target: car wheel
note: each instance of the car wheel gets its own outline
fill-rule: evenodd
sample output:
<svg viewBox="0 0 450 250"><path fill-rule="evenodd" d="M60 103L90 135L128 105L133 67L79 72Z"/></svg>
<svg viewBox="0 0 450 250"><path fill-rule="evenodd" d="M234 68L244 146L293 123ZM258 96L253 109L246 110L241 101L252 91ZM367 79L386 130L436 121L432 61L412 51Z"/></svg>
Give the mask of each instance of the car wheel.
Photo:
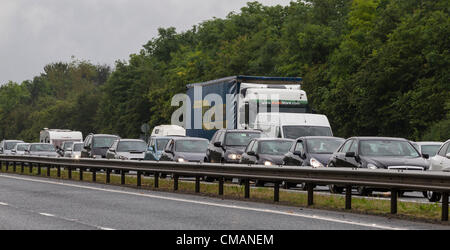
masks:
<svg viewBox="0 0 450 250"><path fill-rule="evenodd" d="M256 180L255 185L257 187L264 187L265 183L266 182L262 181Z"/></svg>
<svg viewBox="0 0 450 250"><path fill-rule="evenodd" d="M364 187L357 187L357 191L358 195L363 196L368 196L372 194L372 191Z"/></svg>
<svg viewBox="0 0 450 250"><path fill-rule="evenodd" d="M331 193L336 194L342 194L344 190L344 188L343 187L339 187L333 184L332 184L328 186Z"/></svg>
<svg viewBox="0 0 450 250"><path fill-rule="evenodd" d="M423 193L426 193L426 198L431 202L437 202L441 200L441 194L436 192L430 191L428 191Z"/></svg>

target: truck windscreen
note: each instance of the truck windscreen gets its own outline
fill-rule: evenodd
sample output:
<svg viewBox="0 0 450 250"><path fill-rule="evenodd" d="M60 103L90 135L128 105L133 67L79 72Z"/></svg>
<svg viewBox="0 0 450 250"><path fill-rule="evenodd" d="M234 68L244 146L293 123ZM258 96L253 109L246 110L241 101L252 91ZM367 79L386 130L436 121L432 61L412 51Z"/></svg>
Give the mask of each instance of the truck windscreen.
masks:
<svg viewBox="0 0 450 250"><path fill-rule="evenodd" d="M295 139L300 137L309 136L332 136L331 128L327 127L315 126L283 126L283 130L284 138Z"/></svg>

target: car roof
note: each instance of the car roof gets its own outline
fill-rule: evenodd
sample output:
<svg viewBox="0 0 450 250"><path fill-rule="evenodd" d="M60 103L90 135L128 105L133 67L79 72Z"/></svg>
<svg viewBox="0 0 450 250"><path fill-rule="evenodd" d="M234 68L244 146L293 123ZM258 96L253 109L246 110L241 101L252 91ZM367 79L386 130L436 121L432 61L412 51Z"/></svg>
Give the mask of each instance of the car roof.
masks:
<svg viewBox="0 0 450 250"><path fill-rule="evenodd" d="M404 141L408 141L408 142L410 141L404 138L390 137L381 137L371 136L363 137L360 136L356 137L352 137L348 139L366 140L391 140Z"/></svg>
<svg viewBox="0 0 450 250"><path fill-rule="evenodd" d="M209 141L208 139L196 137L178 137L174 138L170 138L175 141L186 140L192 140L205 141Z"/></svg>
<svg viewBox="0 0 450 250"><path fill-rule="evenodd" d="M120 137L116 135L106 134L91 134L95 137Z"/></svg>
<svg viewBox="0 0 450 250"><path fill-rule="evenodd" d="M303 139L301 140L314 139L338 139L345 140L345 138L338 137L328 136L302 136L304 137L300 137L295 140Z"/></svg>
<svg viewBox="0 0 450 250"><path fill-rule="evenodd" d="M146 142L140 139L118 139L119 142L144 142L144 143Z"/></svg>
<svg viewBox="0 0 450 250"><path fill-rule="evenodd" d="M292 142L296 141L294 139L284 138L256 138L252 140L259 141L288 141Z"/></svg>
<svg viewBox="0 0 450 250"><path fill-rule="evenodd" d="M412 142L418 145L441 145L444 143L442 142L437 142L427 141L424 141L420 142Z"/></svg>
<svg viewBox="0 0 450 250"><path fill-rule="evenodd" d="M221 129L221 131L230 132L242 133L243 132L255 133L259 133L263 132L261 130L257 130L249 129L248 130L242 129Z"/></svg>

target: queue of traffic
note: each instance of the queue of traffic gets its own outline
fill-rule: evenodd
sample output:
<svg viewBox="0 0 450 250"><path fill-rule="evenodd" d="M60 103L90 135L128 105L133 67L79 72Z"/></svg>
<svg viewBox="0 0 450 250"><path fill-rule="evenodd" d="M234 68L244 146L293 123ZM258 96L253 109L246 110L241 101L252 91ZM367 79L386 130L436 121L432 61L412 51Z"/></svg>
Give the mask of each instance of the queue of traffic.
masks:
<svg viewBox="0 0 450 250"><path fill-rule="evenodd" d="M347 139L329 136L303 136L296 139L276 138L268 137L260 130L222 129L216 131L211 140L186 136L183 128L171 125L164 125L154 129L152 135L147 142L139 139L123 139L116 135L100 134L89 134L83 141L78 138L72 138L67 134L74 132L67 130L44 130L44 134L51 134L37 143L28 143L18 140L3 140L0 144L0 153L5 154L53 157L118 159L123 160L144 160L159 161L223 163L273 166L306 166L315 168L332 167L364 168L373 170L377 169L435 171L450 171L450 140L444 143L436 142L412 142L401 138L379 137L353 137ZM385 191L367 187L359 187L357 191L360 195L369 195L374 191ZM439 193L427 192L423 195L432 202L439 201L441 197ZM343 193L344 186L329 185L331 193ZM284 188L294 188L299 184L303 187L302 183L284 183ZM267 184L260 180L254 180L256 186L263 186ZM205 181L215 181L206 176Z"/></svg>

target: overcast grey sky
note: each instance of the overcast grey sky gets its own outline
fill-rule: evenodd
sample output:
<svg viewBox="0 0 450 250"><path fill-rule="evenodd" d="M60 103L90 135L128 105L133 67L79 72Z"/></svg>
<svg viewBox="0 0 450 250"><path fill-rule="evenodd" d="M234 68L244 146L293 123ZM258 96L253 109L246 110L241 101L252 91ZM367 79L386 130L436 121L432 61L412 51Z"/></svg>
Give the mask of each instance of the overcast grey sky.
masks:
<svg viewBox="0 0 450 250"><path fill-rule="evenodd" d="M246 4L247 0L0 0L0 85L10 81L21 82L40 74L46 64L59 61L70 61L72 55L81 60L88 60L93 63L108 64L112 66L116 60L128 59L129 54L139 52L143 44L157 35L157 27L176 27L178 31L186 30L202 21L210 19L214 17L223 18L231 11L237 11ZM258 0L264 5L288 5L291 0Z"/></svg>

